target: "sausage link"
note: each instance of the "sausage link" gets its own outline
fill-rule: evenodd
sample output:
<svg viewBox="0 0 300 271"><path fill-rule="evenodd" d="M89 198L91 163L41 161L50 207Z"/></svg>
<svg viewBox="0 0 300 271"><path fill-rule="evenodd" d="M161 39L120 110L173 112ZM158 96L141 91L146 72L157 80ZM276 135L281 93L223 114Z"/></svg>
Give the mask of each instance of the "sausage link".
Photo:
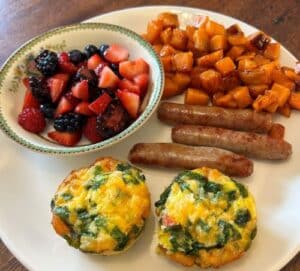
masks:
<svg viewBox="0 0 300 271"><path fill-rule="evenodd" d="M175 124L189 124L209 126L225 128L236 130L251 131L261 133L267 133L272 126L272 116L268 113L257 113L251 110L245 109L225 109L220 107L191 105L162 102L158 109L158 118L162 121L172 125Z"/></svg>
<svg viewBox="0 0 300 271"><path fill-rule="evenodd" d="M174 142L188 145L201 146L207 146L221 148L229 150L250 157L262 159L279 160L286 159L292 154L292 148L290 144L283 140L270 137L271 136L256 133L235 131L227 129L203 126L187 125L180 125L172 128L172 139Z"/></svg>
<svg viewBox="0 0 300 271"><path fill-rule="evenodd" d="M176 168L193 169L201 167L206 167L215 168L230 176L244 177L252 175L253 169L253 163L245 157L222 149L210 147L194 147L171 143L141 143L134 145L129 154L129 160L133 163L160 166L170 168Z"/></svg>

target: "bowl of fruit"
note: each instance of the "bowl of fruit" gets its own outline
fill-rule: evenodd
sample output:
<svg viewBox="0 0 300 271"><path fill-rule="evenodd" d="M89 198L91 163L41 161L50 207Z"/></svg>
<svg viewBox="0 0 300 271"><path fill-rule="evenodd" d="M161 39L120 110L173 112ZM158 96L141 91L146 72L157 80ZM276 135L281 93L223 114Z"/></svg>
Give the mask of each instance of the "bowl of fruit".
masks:
<svg viewBox="0 0 300 271"><path fill-rule="evenodd" d="M48 153L61 154L72 154L88 152L101 149L121 141L141 127L147 121L158 105L162 92L164 81L163 71L160 61L150 45L137 34L120 26L100 23L84 23L58 28L45 33L29 41L10 56L1 68L0 75L0 127L5 134L18 143L32 150Z"/></svg>

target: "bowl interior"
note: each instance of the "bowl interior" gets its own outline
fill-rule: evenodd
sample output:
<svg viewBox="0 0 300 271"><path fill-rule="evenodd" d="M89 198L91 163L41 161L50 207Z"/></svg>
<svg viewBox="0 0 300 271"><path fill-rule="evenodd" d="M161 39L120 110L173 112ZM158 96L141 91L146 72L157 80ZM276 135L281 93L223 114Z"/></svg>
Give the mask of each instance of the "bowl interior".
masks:
<svg viewBox="0 0 300 271"><path fill-rule="evenodd" d="M13 54L4 65L0 73L0 124L3 131L11 138L17 142L33 150L50 153L65 154L87 152L109 146L121 140L138 129L150 116L155 109L158 103L162 93L163 81L163 71L160 61L150 45L135 33L124 28L114 25L98 23L85 23L59 28L48 32L31 40ZM52 141L47 137L47 132L54 128L49 126L47 131L40 135L35 135L24 130L17 124L17 117L22 107L25 90L26 90L21 80L33 72L30 68L30 64L34 56L38 54L42 48L48 49L59 52L74 49L82 50L88 44L94 44L98 46L103 43L108 44L116 43L128 49L130 54L129 59L133 59L141 57L150 65L150 80L147 94L141 108L142 113L129 127L117 135L104 141L94 144L90 144L86 139L82 139L76 147L66 147L59 145Z"/></svg>

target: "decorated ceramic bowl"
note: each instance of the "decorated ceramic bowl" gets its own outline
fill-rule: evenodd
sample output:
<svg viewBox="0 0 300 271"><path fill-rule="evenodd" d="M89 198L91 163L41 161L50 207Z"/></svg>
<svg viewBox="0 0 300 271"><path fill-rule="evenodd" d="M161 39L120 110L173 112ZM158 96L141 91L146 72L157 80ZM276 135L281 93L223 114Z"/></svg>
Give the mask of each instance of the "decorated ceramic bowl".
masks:
<svg viewBox="0 0 300 271"><path fill-rule="evenodd" d="M143 125L149 118L156 108L161 97L164 83L163 69L158 57L149 44L134 32L125 28L115 25L100 23L84 23L58 28L45 33L31 40L13 53L3 65L0 72L0 127L5 134L13 140L23 146L35 151L54 154L74 154L90 152L104 148L112 145L123 140L143 126ZM43 49L47 49L58 52L67 51L74 49L82 50L87 44L101 44L103 43L110 44L117 43L129 50L130 59L142 58L150 65L150 77L147 94L141 107L141 113L137 119L128 127L117 135L100 142L93 144L83 139L74 147L65 147L51 140L47 135L48 129L41 134L35 134L25 131L18 123L18 115L22 109L22 105L26 89L22 82L24 78L30 76L33 72L30 64L35 56Z"/></svg>

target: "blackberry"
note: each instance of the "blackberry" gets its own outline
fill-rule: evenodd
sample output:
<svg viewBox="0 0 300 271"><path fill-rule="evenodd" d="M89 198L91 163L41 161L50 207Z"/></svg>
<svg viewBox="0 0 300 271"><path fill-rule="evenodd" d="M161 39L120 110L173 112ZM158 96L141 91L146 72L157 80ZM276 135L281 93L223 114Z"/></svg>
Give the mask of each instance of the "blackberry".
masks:
<svg viewBox="0 0 300 271"><path fill-rule="evenodd" d="M82 125L83 127L84 120L83 116L79 114L75 113L68 113L59 117L54 120L54 128L58 131L65 132L63 131L71 132L75 132L81 129Z"/></svg>
<svg viewBox="0 0 300 271"><path fill-rule="evenodd" d="M119 72L119 65L116 63L110 63L110 65L109 65L112 71L121 79L122 79L122 77L120 73Z"/></svg>
<svg viewBox="0 0 300 271"><path fill-rule="evenodd" d="M96 46L92 45L87 45L84 49L85 53L87 57L88 58L97 53L98 53L98 50Z"/></svg>
<svg viewBox="0 0 300 271"><path fill-rule="evenodd" d="M53 104L49 103L45 103L47 104L42 104L41 103L40 108L42 112L46 118L51 119L54 117L55 108Z"/></svg>
<svg viewBox="0 0 300 271"><path fill-rule="evenodd" d="M84 61L85 59L85 53L84 55L81 51L77 50L71 50L69 53L69 58L72 63L77 64Z"/></svg>
<svg viewBox="0 0 300 271"><path fill-rule="evenodd" d="M109 45L105 44L101 44L99 47L99 52L102 57L104 56L105 52L109 47Z"/></svg>
<svg viewBox="0 0 300 271"><path fill-rule="evenodd" d="M51 102L51 98L49 90L46 84L43 79L38 78L33 76L30 76L29 79L29 83L33 96L42 104Z"/></svg>
<svg viewBox="0 0 300 271"><path fill-rule="evenodd" d="M35 59L35 61L37 69L45 76L50 76L54 74L57 70L58 64L58 58L56 53L48 50L43 50Z"/></svg>

